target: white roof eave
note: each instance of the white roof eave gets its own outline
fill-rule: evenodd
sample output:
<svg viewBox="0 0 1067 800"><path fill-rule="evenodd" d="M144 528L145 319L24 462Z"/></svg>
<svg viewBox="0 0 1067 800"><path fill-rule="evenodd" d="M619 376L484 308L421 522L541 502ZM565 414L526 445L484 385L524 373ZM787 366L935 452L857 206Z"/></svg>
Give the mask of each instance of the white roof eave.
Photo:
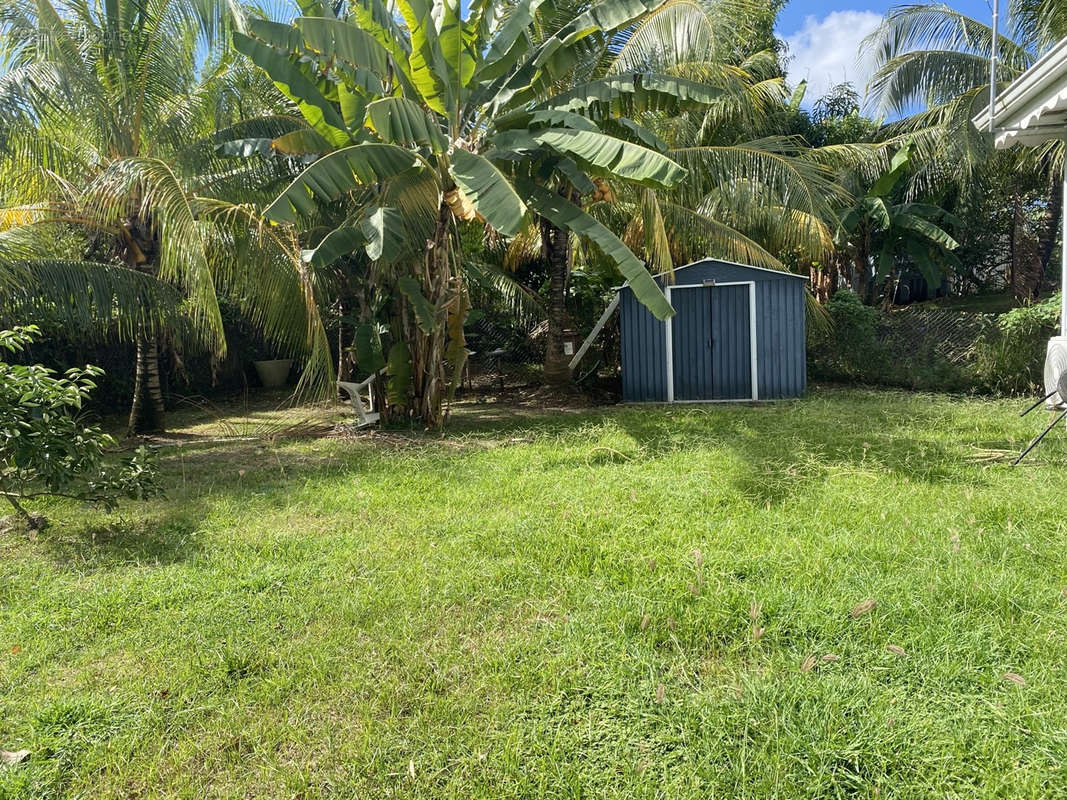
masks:
<svg viewBox="0 0 1067 800"><path fill-rule="evenodd" d="M1067 139L1067 39L1064 39L1038 61L997 97L995 119L995 147L1005 149L1015 145L1036 145L1049 140ZM988 130L990 125L990 109L988 105L972 121L979 130Z"/></svg>

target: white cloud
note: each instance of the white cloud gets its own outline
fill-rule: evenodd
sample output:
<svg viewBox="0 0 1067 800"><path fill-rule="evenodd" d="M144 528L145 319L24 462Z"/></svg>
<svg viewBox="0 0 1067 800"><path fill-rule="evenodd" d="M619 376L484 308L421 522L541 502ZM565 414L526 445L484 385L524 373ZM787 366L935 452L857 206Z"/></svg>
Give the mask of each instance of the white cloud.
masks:
<svg viewBox="0 0 1067 800"><path fill-rule="evenodd" d="M789 47L788 79L792 86L807 78L808 84L804 105L810 106L833 86L846 81L851 82L862 96L873 70L870 59L860 54L861 41L876 28L882 19L882 15L872 11L845 10L832 12L821 18L807 16L800 30L784 37Z"/></svg>

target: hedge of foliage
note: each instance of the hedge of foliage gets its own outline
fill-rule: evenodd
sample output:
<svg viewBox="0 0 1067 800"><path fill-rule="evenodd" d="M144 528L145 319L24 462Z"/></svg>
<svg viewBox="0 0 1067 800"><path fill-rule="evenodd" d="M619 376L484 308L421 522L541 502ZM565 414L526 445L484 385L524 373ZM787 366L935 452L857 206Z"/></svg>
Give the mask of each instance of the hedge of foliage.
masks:
<svg viewBox="0 0 1067 800"><path fill-rule="evenodd" d="M826 305L832 325L809 335L809 375L814 380L876 384L932 391L964 392L1003 395L1033 394L1040 388L1047 339L1056 334L1059 318L1060 296L1055 294L1039 304L1019 308L990 319L975 340L971 354L961 361L946 354L943 344L934 337L905 353L891 334L895 319L876 308L864 305L855 294L841 290Z"/></svg>

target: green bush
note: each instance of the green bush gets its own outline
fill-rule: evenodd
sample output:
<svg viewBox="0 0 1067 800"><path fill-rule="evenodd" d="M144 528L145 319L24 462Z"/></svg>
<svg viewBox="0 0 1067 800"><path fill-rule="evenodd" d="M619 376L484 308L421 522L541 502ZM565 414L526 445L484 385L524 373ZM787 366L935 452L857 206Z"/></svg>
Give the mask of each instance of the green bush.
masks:
<svg viewBox="0 0 1067 800"><path fill-rule="evenodd" d="M103 371L92 366L67 370L64 377L55 377L53 371L39 365L23 365L0 362L0 494L32 529L42 527L43 520L25 510L23 502L37 497L60 496L113 507L121 497L137 498L160 493L148 448L141 447L131 456L115 464L104 458L106 452L115 441L97 426L85 425L78 414L95 386L94 379ZM0 332L0 349L16 353L30 343L40 331L31 326Z"/></svg>
<svg viewBox="0 0 1067 800"><path fill-rule="evenodd" d="M960 366L947 358L938 340L923 340L916 348L913 338L902 332L898 321L874 307L864 305L858 296L846 289L836 293L826 306L831 325L824 331L813 332L809 340L809 372L814 379L886 385L928 391L968 392L976 390L974 368L969 365Z"/></svg>
<svg viewBox="0 0 1067 800"><path fill-rule="evenodd" d="M878 334L879 313L875 308L864 305L857 295L847 290L841 290L833 295L826 307L830 322L826 329L813 332L809 341L810 370L813 377L822 379L879 382L879 377L885 374L891 363L891 355L887 346L880 341Z"/></svg>
<svg viewBox="0 0 1067 800"><path fill-rule="evenodd" d="M1040 303L1014 309L1000 316L995 327L985 339L978 344L976 355L976 372L982 389L999 394L1029 394L1043 385L1043 367L1048 338L1057 334L1061 297L1057 293Z"/></svg>

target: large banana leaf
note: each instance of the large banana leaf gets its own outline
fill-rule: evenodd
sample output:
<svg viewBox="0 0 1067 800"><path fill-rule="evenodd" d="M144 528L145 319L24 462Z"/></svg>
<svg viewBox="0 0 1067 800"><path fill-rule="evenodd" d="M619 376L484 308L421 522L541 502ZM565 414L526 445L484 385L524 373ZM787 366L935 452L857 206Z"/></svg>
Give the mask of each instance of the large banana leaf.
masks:
<svg viewBox="0 0 1067 800"><path fill-rule="evenodd" d="M433 119L415 102L403 97L389 97L371 102L367 107L367 122L383 141L404 146L428 146L435 152L442 152L447 146L447 141Z"/></svg>
<svg viewBox="0 0 1067 800"><path fill-rule="evenodd" d="M546 87L551 80L562 78L573 70L577 61L576 46L580 47L589 36L610 34L625 27L633 21L663 4L664 0L606 0L590 7L570 20L565 26L546 39L531 53L527 56L521 68L514 71L502 85L501 92L512 104L525 102L537 93L539 87Z"/></svg>
<svg viewBox="0 0 1067 800"><path fill-rule="evenodd" d="M899 214L893 219L896 225L919 234L936 245L947 250L954 250L960 245L954 238L941 228L925 219L912 214Z"/></svg>
<svg viewBox="0 0 1067 800"><path fill-rule="evenodd" d="M911 156L911 145L907 144L896 152L892 158L889 171L883 173L867 193L871 197L884 197L889 194L904 175L908 168Z"/></svg>
<svg viewBox="0 0 1067 800"><path fill-rule="evenodd" d="M389 51L374 37L357 26L341 20L309 17L302 17L295 21L308 47L332 59L336 59L352 79L355 85L363 89L372 96L384 94L384 82L396 77L409 88L408 78L405 71L399 67Z"/></svg>
<svg viewBox="0 0 1067 800"><path fill-rule="evenodd" d="M357 327L355 334L356 363L360 370L369 375L378 373L386 364L382 351L382 346L378 324L373 322L365 322Z"/></svg>
<svg viewBox="0 0 1067 800"><path fill-rule="evenodd" d="M408 65L408 58L410 54L410 45L403 30L392 14L380 0L354 0L348 4L349 11L359 28L371 36L390 53L399 69L404 72L406 79L410 82L410 71Z"/></svg>
<svg viewBox="0 0 1067 800"><path fill-rule="evenodd" d="M546 110L513 112L495 120L492 126L499 131L521 129L557 127L596 131L600 130L596 123L581 115L561 110L550 109Z"/></svg>
<svg viewBox="0 0 1067 800"><path fill-rule="evenodd" d="M326 56L341 59L354 68L368 68L383 78L388 75L392 66L388 51L372 36L355 25L340 20L311 17L300 17L295 24L310 48Z"/></svg>
<svg viewBox="0 0 1067 800"><path fill-rule="evenodd" d="M594 5L574 18L553 37L565 46L570 45L595 32L609 32L617 30L662 5L665 0L607 0Z"/></svg>
<svg viewBox="0 0 1067 800"><path fill-rule="evenodd" d="M343 257L366 245L366 236L357 226L343 226L332 231L324 237L315 249L302 251L302 259L313 267L320 268L326 267Z"/></svg>
<svg viewBox="0 0 1067 800"><path fill-rule="evenodd" d="M669 148L668 144L655 133L646 127L624 117L604 119L601 125L605 132L646 146L659 152L665 153Z"/></svg>
<svg viewBox="0 0 1067 800"><path fill-rule="evenodd" d="M425 0L397 0L396 4L407 25L413 49L408 58L412 82L425 103L435 111L447 117L453 109L453 93L448 81L449 70L444 58L430 6Z"/></svg>
<svg viewBox="0 0 1067 800"><path fill-rule="evenodd" d="M449 71L449 79L458 94L462 95L474 73L479 55L476 42L471 40L460 16L459 0L436 0L442 12L438 36L443 57Z"/></svg>
<svg viewBox="0 0 1067 800"><path fill-rule="evenodd" d="M528 30L536 12L544 0L520 0L513 8L507 20L496 33L476 73L479 80L492 79L502 74L515 65L521 56L528 51L530 44Z"/></svg>
<svg viewBox="0 0 1067 800"><path fill-rule="evenodd" d="M409 239L406 235L402 215L394 209L377 207L353 225L347 224L332 231L324 237L314 250L305 250L302 254L303 260L315 267L324 267L357 251L362 251L371 261L378 260L392 262L411 249Z"/></svg>
<svg viewBox="0 0 1067 800"><path fill-rule="evenodd" d="M408 275L397 278L397 287L410 303L415 315L417 323L424 332L431 333L437 326L437 315L433 304L423 295L420 284L414 277Z"/></svg>
<svg viewBox="0 0 1067 800"><path fill-rule="evenodd" d="M359 226L365 238L365 251L370 260L379 260L389 263L395 262L412 250L412 238L407 231L403 214L395 208L377 207L360 221Z"/></svg>
<svg viewBox="0 0 1067 800"><path fill-rule="evenodd" d="M710 105L722 99L724 94L721 89L694 81L669 75L654 73L638 73L607 77L582 84L555 96L537 106L542 109L562 109L597 119L614 116L632 117L635 113L658 111L673 114Z"/></svg>
<svg viewBox="0 0 1067 800"><path fill-rule="evenodd" d="M534 133L532 138L558 152L566 154L618 177L653 188L670 188L683 179L687 173L685 169L666 156L653 150L599 132L564 129L551 129Z"/></svg>
<svg viewBox="0 0 1067 800"><path fill-rule="evenodd" d="M596 185L574 160L563 155L556 158L545 161L542 165L541 179L546 181L551 178L553 171L561 173L580 194L593 194L596 190Z"/></svg>
<svg viewBox="0 0 1067 800"><path fill-rule="evenodd" d="M382 182L418 168L424 164L415 154L396 145L375 143L365 143L341 149L321 158L305 169L265 211L266 218L274 221L295 223L299 216L311 214L321 201L329 202L360 186Z"/></svg>
<svg viewBox="0 0 1067 800"><path fill-rule="evenodd" d="M313 129L299 129L270 140L270 149L286 155L307 155L322 154L328 152L332 149L331 144Z"/></svg>
<svg viewBox="0 0 1067 800"><path fill-rule="evenodd" d="M483 157L458 148L452 153L451 175L475 208L493 228L508 236L515 236L519 231L526 213L526 207L508 179L490 162Z"/></svg>
<svg viewBox="0 0 1067 800"><path fill-rule="evenodd" d="M521 179L515 184L526 197L530 206L554 225L568 230L595 243L605 255L613 261L627 280L636 298L658 318L663 319L673 316L674 312L659 286L642 263L614 233L576 206L557 194L546 189L527 179Z"/></svg>
<svg viewBox="0 0 1067 800"><path fill-rule="evenodd" d="M233 39L235 49L247 56L268 74L280 91L296 103L301 113L316 132L321 135L335 147L342 147L351 141L343 119L331 103L325 99L316 86L286 56L267 44L239 32L234 32Z"/></svg>

